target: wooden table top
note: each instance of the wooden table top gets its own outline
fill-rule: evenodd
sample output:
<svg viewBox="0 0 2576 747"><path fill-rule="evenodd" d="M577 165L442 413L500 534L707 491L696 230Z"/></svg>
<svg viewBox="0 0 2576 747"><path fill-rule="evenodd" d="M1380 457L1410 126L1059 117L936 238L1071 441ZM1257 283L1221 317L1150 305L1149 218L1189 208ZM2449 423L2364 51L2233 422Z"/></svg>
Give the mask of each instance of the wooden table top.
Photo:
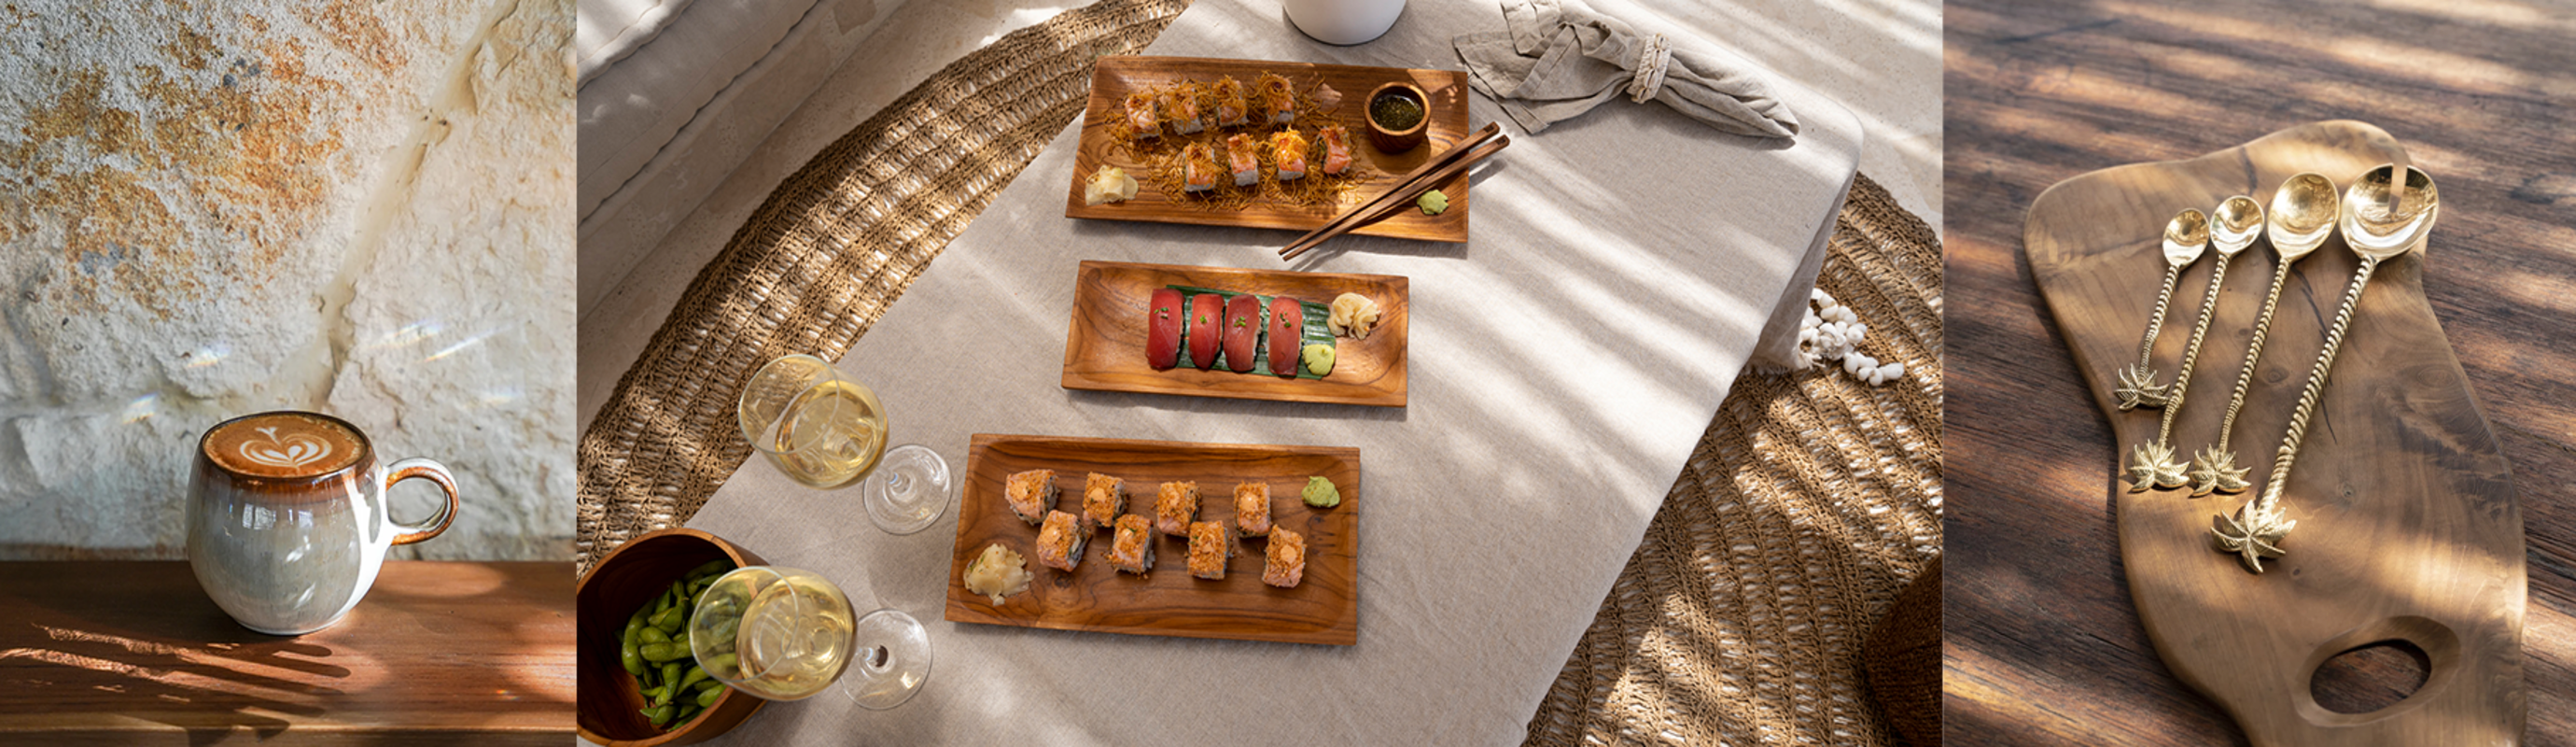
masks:
<svg viewBox="0 0 2576 747"><path fill-rule="evenodd" d="M574 737L574 582L571 563L386 562L369 594L338 625L293 639L256 633L237 625L205 595L186 562L0 562L0 743L34 740L44 743L199 744L241 737L272 745L363 740L371 744L568 744Z"/></svg>
<svg viewBox="0 0 2576 747"><path fill-rule="evenodd" d="M2246 744L2246 739L2220 709L2183 686L2160 663L2129 601L2106 486L2116 464L2109 429L2093 408L2020 255L2024 213L2042 190L2067 177L2120 164L2195 157L2306 122L2350 117L2386 128L2439 183L2446 205L2429 250L2423 285L2513 468L2526 527L2529 595L2525 645L2529 744L2576 743L2576 500L2576 376L2576 209L2576 138L2566 124L2576 107L2576 11L2529 0L2329 6L2283 2L2160 4L1954 0L1945 6L1945 171L1950 397L1946 411L1945 739L1961 744ZM2318 687L2319 694L2369 701L2385 681L2368 673Z"/></svg>

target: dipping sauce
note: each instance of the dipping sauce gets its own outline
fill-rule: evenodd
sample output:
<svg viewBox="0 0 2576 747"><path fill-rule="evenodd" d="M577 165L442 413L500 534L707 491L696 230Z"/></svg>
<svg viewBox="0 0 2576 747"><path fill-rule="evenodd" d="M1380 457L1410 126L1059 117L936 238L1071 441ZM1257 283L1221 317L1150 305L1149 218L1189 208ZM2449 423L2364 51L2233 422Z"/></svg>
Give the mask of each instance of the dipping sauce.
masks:
<svg viewBox="0 0 2576 747"><path fill-rule="evenodd" d="M1379 96L1371 102L1370 109L1372 120L1387 131L1400 132L1410 129L1421 122L1425 113L1423 105L1408 95L1390 92Z"/></svg>

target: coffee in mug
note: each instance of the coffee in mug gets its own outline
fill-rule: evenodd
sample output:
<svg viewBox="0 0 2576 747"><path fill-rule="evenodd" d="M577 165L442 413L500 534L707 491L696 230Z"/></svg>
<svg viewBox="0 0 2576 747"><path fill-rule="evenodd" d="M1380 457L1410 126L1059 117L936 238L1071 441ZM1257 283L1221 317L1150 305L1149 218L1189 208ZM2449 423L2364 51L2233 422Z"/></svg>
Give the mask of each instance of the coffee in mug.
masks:
<svg viewBox="0 0 2576 747"><path fill-rule="evenodd" d="M439 462L416 458L380 465L365 434L341 419L309 412L277 411L238 417L209 429L201 439L190 478L187 553L198 580L215 603L248 629L279 635L299 635L331 626L353 608L370 587L390 546L434 538L452 523L460 501L452 478ZM386 492L392 483L411 478L424 478L439 486L448 499L439 514L420 524L397 524L387 512Z"/></svg>

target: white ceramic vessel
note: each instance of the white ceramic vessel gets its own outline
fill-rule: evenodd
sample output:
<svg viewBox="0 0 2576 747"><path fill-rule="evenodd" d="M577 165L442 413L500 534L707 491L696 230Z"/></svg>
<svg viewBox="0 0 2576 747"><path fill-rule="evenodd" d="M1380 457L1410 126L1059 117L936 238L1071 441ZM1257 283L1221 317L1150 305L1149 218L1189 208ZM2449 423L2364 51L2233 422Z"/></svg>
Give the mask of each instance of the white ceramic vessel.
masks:
<svg viewBox="0 0 2576 747"><path fill-rule="evenodd" d="M1404 0L1284 0L1286 14L1301 31L1316 40L1335 45L1354 45L1374 40L1387 32L1399 16L1405 5Z"/></svg>
<svg viewBox="0 0 2576 747"><path fill-rule="evenodd" d="M408 459L380 466L365 435L343 420L309 412L268 412L236 418L209 429L199 442L189 488L187 553L194 573L209 596L236 621L251 630L278 635L299 635L328 627L343 618L369 590L390 546L422 541L441 533L451 524L459 505L455 485L444 466L428 459ZM440 513L417 526L395 522L386 511L386 490L393 482L413 478L429 479L443 490L447 499Z"/></svg>

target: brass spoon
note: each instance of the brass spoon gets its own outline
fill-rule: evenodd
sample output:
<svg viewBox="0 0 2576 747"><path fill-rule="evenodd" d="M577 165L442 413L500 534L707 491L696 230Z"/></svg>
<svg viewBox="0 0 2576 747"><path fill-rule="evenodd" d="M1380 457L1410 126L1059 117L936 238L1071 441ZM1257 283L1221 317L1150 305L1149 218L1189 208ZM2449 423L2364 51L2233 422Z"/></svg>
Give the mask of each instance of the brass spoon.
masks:
<svg viewBox="0 0 2576 747"><path fill-rule="evenodd" d="M2220 435L2215 445L2195 454L2190 474L2193 497L2216 492L2236 494L2251 486L2244 478L2249 469L2236 467L2229 444L2232 427L2241 410L2264 347L2269 326L2292 264L2321 246L2333 234L2340 201L2330 180L2313 172L2291 176L2274 193L2266 227L2266 237L2280 258L2253 330L2250 345L2221 424Z"/></svg>
<svg viewBox="0 0 2576 747"><path fill-rule="evenodd" d="M2192 333L2185 348L2176 377L2165 404L2156 441L2136 448L2131 455L2131 492L2144 492L2148 487L2173 488L2187 484L2185 465L2173 460L2175 453L2170 441L2173 424L2184 403L2188 382L2212 319L2231 259L2250 246L2261 233L2265 217L2261 204L2243 195L2229 197L2211 213L2207 231L2210 245L2219 253Z"/></svg>
<svg viewBox="0 0 2576 747"><path fill-rule="evenodd" d="M2149 363L2153 345L2166 315L2171 297L2183 269L2198 259L2207 246L2208 224L2204 215L2196 209L2187 209L2169 221L2163 235L2162 252L2168 267L2159 297L2141 343L2139 364L2118 372L2119 384L2115 391L2119 410L2126 411L2139 407L2162 408L2167 400L2167 389L2155 383L2158 375Z"/></svg>
<svg viewBox="0 0 2576 747"><path fill-rule="evenodd" d="M2262 573L2261 558L2284 555L2279 542L2298 522L2284 518L2278 505L2305 430L2367 281L2380 262L2420 248L2439 214L2439 195L2428 174L2407 166L2403 205L2397 203L2391 188L2394 165L2384 165L2363 173L2344 193L2338 225L2347 245L2363 259L2348 286L2337 314L2293 413L2261 497L2242 506L2234 516L2219 514L2213 518L2214 545L2218 551L2237 554L2250 571Z"/></svg>

